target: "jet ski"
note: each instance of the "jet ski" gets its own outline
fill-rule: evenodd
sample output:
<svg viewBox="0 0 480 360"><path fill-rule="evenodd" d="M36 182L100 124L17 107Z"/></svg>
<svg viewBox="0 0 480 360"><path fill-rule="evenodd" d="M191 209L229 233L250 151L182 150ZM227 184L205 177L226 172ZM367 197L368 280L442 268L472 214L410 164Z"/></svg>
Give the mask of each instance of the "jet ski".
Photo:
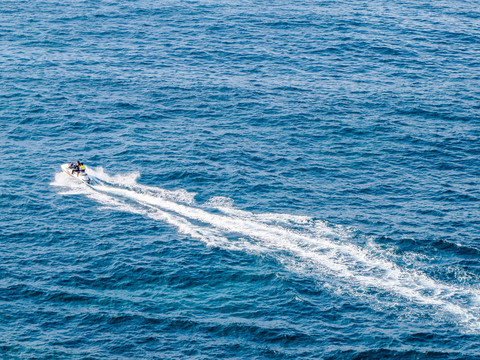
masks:
<svg viewBox="0 0 480 360"><path fill-rule="evenodd" d="M78 178L78 179L87 184L91 184L92 182L92 178L84 171L76 171L74 167L73 166L72 168L70 163L66 163L61 165L62 171L66 173L68 175L72 177Z"/></svg>

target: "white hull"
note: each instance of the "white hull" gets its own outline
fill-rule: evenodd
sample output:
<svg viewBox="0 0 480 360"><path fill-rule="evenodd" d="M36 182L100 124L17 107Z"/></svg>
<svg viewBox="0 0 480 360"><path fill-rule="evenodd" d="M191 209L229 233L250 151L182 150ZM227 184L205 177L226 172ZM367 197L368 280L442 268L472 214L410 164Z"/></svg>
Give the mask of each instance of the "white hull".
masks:
<svg viewBox="0 0 480 360"><path fill-rule="evenodd" d="M67 162L66 164L62 164L61 167L63 172L72 177L77 178L83 182L87 184L89 184L93 181L92 180L85 172L73 172L72 169L69 168L69 164Z"/></svg>

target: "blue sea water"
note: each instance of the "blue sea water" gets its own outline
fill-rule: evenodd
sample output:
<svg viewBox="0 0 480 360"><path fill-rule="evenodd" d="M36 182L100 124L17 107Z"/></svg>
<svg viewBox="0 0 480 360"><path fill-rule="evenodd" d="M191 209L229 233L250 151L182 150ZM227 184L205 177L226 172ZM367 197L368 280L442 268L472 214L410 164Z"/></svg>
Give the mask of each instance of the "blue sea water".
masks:
<svg viewBox="0 0 480 360"><path fill-rule="evenodd" d="M377 0L325 1L208 1L153 0L109 1L0 1L0 359L480 359L480 10L476 1L384 1ZM95 181L89 186L60 172L61 163L82 160Z"/></svg>

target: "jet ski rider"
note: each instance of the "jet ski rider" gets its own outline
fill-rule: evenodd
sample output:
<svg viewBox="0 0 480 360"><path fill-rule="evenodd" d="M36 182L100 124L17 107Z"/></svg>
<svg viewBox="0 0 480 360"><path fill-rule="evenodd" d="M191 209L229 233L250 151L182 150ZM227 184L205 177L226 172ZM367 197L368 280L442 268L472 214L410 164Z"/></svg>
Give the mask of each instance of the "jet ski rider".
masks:
<svg viewBox="0 0 480 360"><path fill-rule="evenodd" d="M78 173L77 174L77 175L80 173L85 173L85 168L84 164L77 161L76 165L70 162L69 167L69 169L72 169L72 174Z"/></svg>

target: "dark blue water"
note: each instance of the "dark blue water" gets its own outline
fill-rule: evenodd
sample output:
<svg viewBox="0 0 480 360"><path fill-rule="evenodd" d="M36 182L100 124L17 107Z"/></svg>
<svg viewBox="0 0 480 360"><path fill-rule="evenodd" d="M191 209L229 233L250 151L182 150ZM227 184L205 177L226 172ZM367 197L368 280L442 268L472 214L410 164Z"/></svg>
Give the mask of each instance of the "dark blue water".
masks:
<svg viewBox="0 0 480 360"><path fill-rule="evenodd" d="M480 12L477 2L465 1L272 1L4 1L0 3L0 353L1 359L475 359L480 357L480 189ZM60 172L61 163L82 160L95 181L90 187Z"/></svg>

